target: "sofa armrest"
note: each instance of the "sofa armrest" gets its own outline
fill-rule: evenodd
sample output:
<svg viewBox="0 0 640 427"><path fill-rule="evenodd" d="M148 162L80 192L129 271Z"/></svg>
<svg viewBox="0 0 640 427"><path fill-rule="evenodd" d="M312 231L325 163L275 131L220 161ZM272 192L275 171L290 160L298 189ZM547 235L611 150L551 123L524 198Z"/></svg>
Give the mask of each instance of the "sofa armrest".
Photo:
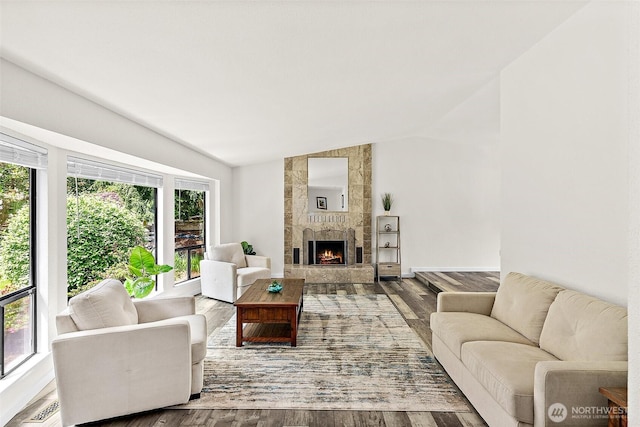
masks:
<svg viewBox="0 0 640 427"><path fill-rule="evenodd" d="M271 261L270 257L261 256L253 255L245 255L246 262L248 267L254 267L271 268Z"/></svg>
<svg viewBox="0 0 640 427"><path fill-rule="evenodd" d="M109 418L170 405L188 402L191 390L191 344L189 321L182 319L81 331L63 334L53 340L51 345L63 426Z"/></svg>
<svg viewBox="0 0 640 427"><path fill-rule="evenodd" d="M491 313L496 293L494 292L440 292L437 296L437 312L467 312L481 314L489 316Z"/></svg>
<svg viewBox="0 0 640 427"><path fill-rule="evenodd" d="M145 323L177 317L195 314L195 298L190 296L188 297L177 297L134 300L133 302L138 313L138 323Z"/></svg>
<svg viewBox="0 0 640 427"><path fill-rule="evenodd" d="M549 418L548 410L551 406L558 403L564 405L567 411L563 425L607 425L608 409L608 399L599 393L599 387L627 387L627 380L628 362L624 361L547 361L537 363L534 376L534 423L535 427L559 425Z"/></svg>

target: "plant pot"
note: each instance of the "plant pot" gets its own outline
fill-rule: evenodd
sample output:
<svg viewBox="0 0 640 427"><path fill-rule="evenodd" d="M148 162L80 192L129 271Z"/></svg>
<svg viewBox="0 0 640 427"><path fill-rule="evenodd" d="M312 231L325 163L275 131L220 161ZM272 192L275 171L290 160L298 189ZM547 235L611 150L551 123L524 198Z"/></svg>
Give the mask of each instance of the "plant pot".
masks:
<svg viewBox="0 0 640 427"><path fill-rule="evenodd" d="M390 211L386 210L385 212L384 210L384 215L386 216L390 216Z"/></svg>

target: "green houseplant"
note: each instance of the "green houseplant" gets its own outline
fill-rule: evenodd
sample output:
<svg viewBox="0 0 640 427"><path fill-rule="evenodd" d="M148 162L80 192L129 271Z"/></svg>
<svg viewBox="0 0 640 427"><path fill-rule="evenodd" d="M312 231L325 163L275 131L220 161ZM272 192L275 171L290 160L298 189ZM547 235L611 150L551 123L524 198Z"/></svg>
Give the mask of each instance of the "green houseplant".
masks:
<svg viewBox="0 0 640 427"><path fill-rule="evenodd" d="M256 252L253 250L253 246L246 241L242 241L241 244L243 248L244 253L247 255L256 255Z"/></svg>
<svg viewBox="0 0 640 427"><path fill-rule="evenodd" d="M393 201L393 199L391 193L383 193L381 197L382 204L386 215L389 215Z"/></svg>
<svg viewBox="0 0 640 427"><path fill-rule="evenodd" d="M136 246L131 251L128 268L133 277L127 277L124 285L128 293L135 298L143 298L151 293L155 287L156 283L155 276L159 274L171 271L173 267L166 265L160 265L156 264L153 254L142 246Z"/></svg>

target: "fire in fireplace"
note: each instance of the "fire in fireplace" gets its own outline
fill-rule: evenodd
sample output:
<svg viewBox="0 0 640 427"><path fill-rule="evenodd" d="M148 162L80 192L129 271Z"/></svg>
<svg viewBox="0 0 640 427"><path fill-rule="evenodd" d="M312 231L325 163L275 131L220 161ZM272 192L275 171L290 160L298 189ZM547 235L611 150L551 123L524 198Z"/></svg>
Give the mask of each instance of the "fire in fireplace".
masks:
<svg viewBox="0 0 640 427"><path fill-rule="evenodd" d="M309 242L309 253L310 255L309 260L310 264L327 265L342 265L346 264L345 243L344 241L331 241L328 240L324 241L315 241L315 249L313 240Z"/></svg>

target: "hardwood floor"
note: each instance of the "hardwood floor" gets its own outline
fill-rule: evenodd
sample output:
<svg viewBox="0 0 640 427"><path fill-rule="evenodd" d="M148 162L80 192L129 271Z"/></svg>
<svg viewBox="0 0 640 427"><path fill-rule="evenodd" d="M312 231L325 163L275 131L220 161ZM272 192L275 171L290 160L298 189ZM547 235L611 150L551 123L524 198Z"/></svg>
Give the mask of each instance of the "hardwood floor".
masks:
<svg viewBox="0 0 640 427"><path fill-rule="evenodd" d="M417 408L416 412L347 411L279 410L159 410L88 424L93 426L125 427L168 426L315 426L323 427L346 426L368 426L391 427L401 426L452 427L477 427L486 425L477 413L422 412ZM429 325L429 316L436 308L436 293L440 291L481 291L496 290L499 282L499 273L422 273L414 279L404 279L400 281L381 281L375 284L305 284L305 294L387 294L409 325L424 342L431 349L431 333ZM44 393L10 422L8 427L40 426L44 427L61 426L59 415L55 414L43 423L24 422L55 400L55 388L52 384ZM196 301L196 311L206 316L209 334L226 323L234 313L233 305L199 296Z"/></svg>

